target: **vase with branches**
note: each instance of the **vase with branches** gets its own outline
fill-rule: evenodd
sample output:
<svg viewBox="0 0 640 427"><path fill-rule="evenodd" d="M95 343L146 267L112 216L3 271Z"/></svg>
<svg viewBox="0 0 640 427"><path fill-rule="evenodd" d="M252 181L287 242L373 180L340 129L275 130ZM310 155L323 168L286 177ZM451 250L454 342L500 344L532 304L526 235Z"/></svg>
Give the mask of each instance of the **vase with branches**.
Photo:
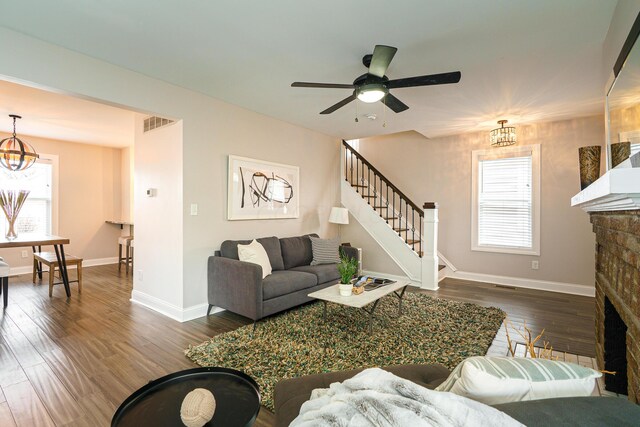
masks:
<svg viewBox="0 0 640 427"><path fill-rule="evenodd" d="M8 226L6 234L7 240L13 240L17 238L17 233L15 230L15 223L19 213L30 192L29 190L0 190L0 205L8 221Z"/></svg>

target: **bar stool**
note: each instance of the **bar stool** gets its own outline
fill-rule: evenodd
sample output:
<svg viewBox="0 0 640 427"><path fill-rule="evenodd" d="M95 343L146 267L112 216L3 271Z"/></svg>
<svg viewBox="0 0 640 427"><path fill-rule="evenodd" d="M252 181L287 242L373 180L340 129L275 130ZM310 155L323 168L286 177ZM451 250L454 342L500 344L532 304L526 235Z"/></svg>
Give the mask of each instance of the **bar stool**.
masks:
<svg viewBox="0 0 640 427"><path fill-rule="evenodd" d="M3 307L6 308L8 304L8 279L10 271L9 264L5 263L2 257L0 257L0 293L3 297Z"/></svg>
<svg viewBox="0 0 640 427"><path fill-rule="evenodd" d="M126 269L126 273L128 276L129 267L129 263L132 262L131 245L132 240L133 242L133 236L122 236L118 238L118 248L119 252L118 259L118 270L121 271L121 266L124 262ZM125 247L126 253L123 259L122 252L123 246Z"/></svg>
<svg viewBox="0 0 640 427"><path fill-rule="evenodd" d="M129 244L130 250L130 256L132 275L134 271L133 267L134 265L134 239L132 238Z"/></svg>

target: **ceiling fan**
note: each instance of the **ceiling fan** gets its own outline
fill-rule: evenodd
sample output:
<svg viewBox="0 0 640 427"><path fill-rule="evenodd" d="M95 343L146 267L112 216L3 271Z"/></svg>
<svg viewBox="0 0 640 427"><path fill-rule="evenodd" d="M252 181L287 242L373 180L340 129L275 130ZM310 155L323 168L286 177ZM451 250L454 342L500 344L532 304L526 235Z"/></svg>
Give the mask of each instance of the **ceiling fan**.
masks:
<svg viewBox="0 0 640 427"><path fill-rule="evenodd" d="M390 80L385 74L398 48L382 45L376 45L373 54L365 55L362 60L364 66L368 68L368 72L356 78L352 84L313 83L309 82L295 82L290 85L294 87L323 88L353 89L353 94L321 112L319 114L329 114L357 99L367 103L372 103L384 99L384 104L392 110L397 113L407 110L409 107L389 92L390 89L434 85L458 83L461 77L460 71Z"/></svg>

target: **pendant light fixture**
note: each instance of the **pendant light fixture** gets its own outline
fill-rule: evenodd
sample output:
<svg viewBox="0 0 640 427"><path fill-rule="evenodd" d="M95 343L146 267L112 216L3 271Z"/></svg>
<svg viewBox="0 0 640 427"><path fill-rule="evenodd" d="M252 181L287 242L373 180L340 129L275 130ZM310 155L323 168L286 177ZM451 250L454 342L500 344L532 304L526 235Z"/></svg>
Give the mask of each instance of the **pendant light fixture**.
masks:
<svg viewBox="0 0 640 427"><path fill-rule="evenodd" d="M499 147L508 146L516 144L516 132L515 127L507 127L503 126L509 121L507 120L499 120L497 123L501 125L501 127L494 129L490 132L490 142L492 147Z"/></svg>
<svg viewBox="0 0 640 427"><path fill-rule="evenodd" d="M28 143L24 142L16 136L16 119L22 118L21 116L12 114L8 116L13 118L13 135L0 141L0 165L12 171L20 171L29 168L36 160L39 156L35 151Z"/></svg>

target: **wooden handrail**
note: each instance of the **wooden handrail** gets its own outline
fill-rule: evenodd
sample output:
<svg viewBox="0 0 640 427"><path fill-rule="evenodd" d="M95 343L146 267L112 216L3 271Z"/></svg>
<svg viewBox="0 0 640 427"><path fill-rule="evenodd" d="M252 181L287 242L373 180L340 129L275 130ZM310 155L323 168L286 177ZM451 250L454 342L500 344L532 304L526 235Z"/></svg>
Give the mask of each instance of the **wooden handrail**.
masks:
<svg viewBox="0 0 640 427"><path fill-rule="evenodd" d="M353 155L354 155L381 179L390 188L403 199L409 205L418 213L420 217L424 217L424 212L396 186L388 179L367 160L359 153L354 149L343 139L343 146Z"/></svg>

